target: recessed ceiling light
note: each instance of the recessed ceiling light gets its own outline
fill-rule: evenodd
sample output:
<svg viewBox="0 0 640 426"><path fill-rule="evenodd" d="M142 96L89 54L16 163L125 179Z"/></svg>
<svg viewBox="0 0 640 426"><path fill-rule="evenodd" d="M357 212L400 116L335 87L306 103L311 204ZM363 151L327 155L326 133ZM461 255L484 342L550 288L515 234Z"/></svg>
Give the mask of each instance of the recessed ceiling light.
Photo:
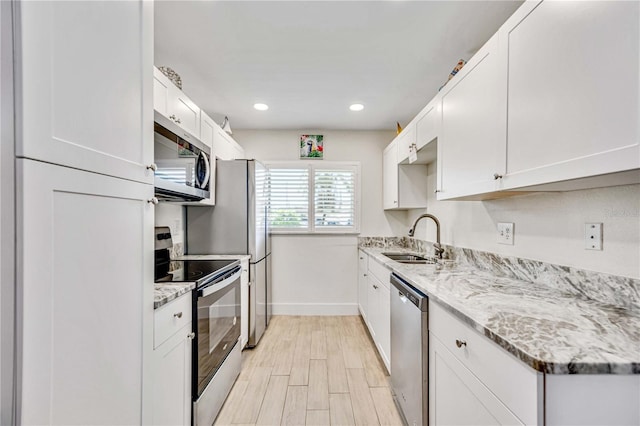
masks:
<svg viewBox="0 0 640 426"><path fill-rule="evenodd" d="M348 108L352 111L362 111L364 109L364 105L362 104L353 104Z"/></svg>
<svg viewBox="0 0 640 426"><path fill-rule="evenodd" d="M268 105L267 105L263 103L258 103L254 104L254 106L255 109L260 111L264 111L269 109Z"/></svg>

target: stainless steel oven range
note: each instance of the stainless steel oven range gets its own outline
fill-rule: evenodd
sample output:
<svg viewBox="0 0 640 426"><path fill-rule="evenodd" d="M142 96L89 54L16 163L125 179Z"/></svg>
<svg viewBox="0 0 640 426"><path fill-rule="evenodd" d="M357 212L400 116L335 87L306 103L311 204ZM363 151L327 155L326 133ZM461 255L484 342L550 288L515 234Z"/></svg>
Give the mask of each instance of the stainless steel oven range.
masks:
<svg viewBox="0 0 640 426"><path fill-rule="evenodd" d="M195 288L192 294L192 320L194 335L192 357L192 394L193 406L192 417L194 425L211 425L216 417L239 373L241 364L240 331L241 324L240 287L241 268L239 260L192 260L170 261L168 249L171 245L171 238L168 228L157 227L156 232L156 251L155 255L156 267L156 282L195 282ZM169 264L173 264L173 270L169 272Z"/></svg>

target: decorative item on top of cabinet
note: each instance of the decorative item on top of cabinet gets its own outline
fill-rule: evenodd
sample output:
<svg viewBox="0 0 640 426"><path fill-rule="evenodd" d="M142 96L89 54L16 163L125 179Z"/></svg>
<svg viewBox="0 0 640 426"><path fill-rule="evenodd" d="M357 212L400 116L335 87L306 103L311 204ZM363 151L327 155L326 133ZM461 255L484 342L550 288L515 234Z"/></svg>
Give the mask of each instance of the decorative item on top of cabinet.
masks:
<svg viewBox="0 0 640 426"><path fill-rule="evenodd" d="M182 81L180 75L171 68L166 66L161 66L157 68L179 89L182 90Z"/></svg>

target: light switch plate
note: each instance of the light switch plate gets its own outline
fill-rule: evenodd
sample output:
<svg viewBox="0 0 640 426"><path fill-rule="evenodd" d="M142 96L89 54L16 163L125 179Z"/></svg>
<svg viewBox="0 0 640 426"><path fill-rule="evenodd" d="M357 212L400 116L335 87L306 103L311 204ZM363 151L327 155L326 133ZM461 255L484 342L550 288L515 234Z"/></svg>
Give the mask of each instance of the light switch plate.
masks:
<svg viewBox="0 0 640 426"><path fill-rule="evenodd" d="M504 223L502 222L497 224L498 226L498 234L497 241L499 244L514 245L514 223Z"/></svg>
<svg viewBox="0 0 640 426"><path fill-rule="evenodd" d="M585 223L585 249L590 250L602 250L603 242L603 233L602 235L603 223Z"/></svg>

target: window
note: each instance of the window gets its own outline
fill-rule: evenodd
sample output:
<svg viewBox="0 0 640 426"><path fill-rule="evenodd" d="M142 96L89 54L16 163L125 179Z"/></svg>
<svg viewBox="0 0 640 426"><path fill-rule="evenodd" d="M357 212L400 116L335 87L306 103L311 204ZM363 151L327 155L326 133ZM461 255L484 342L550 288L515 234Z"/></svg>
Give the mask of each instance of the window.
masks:
<svg viewBox="0 0 640 426"><path fill-rule="evenodd" d="M330 162L297 162L293 163L268 163L269 174L267 187L269 208L269 221L272 232L349 233L359 232L359 210L360 200L359 183L360 165L356 163Z"/></svg>

